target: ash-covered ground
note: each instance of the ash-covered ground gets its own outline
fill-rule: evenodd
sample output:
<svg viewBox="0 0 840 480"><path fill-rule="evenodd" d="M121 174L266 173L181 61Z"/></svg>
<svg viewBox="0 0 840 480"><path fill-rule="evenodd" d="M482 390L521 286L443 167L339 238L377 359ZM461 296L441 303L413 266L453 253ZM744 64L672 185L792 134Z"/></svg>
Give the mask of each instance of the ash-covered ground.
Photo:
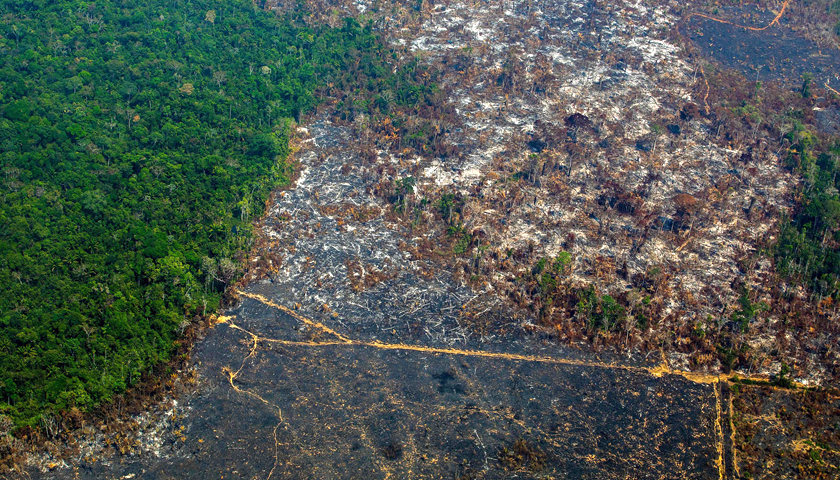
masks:
<svg viewBox="0 0 840 480"><path fill-rule="evenodd" d="M733 19L732 24L692 15L683 29L692 42L700 48L704 55L717 61L726 66L740 71L747 77L760 79L798 80L804 75L811 75L818 85L826 84L835 89L840 88L840 76L838 70L840 63L840 51L831 39L819 42L792 28L789 19L783 16L772 28L761 30L752 30L742 27L763 28L775 18L775 11L761 10L749 5L724 7L717 10L717 17L721 19Z"/></svg>
<svg viewBox="0 0 840 480"><path fill-rule="evenodd" d="M777 238L780 218L792 210L800 178L784 168L777 134L746 125L726 129L714 110L721 87L711 88L706 68L721 71L734 59L743 71L766 68L769 62L754 53L769 51L774 42L799 53L794 65L759 74L761 80L784 79L800 86L799 74L809 67L819 74L814 81L831 83L839 72L834 50L821 53L814 42L781 24L757 33L692 15L691 7L675 2L536 1L383 3L310 0L315 11L356 13L368 15L392 42L441 72L439 86L456 114L419 112L409 123L424 123L437 134L419 151L405 148L401 141L382 141L368 119L355 118L360 148L376 151L376 160L360 166L359 175L372 178L382 199L393 194L395 183L411 177L417 185L406 201L412 236L429 242L407 242L416 255L439 253L447 239L457 238L442 268L476 291L504 300L512 308L525 310L564 344L643 354L664 349L671 367L695 371L741 370L742 375L773 375L783 363L796 366L796 380L816 386L838 376L839 352L826 346L840 341L836 310L820 314L815 331L790 326L779 290L806 303L807 292L777 276L769 253ZM617 300L624 310L618 321L600 325L578 306L582 290ZM569 260L562 274L553 274L548 288L540 282L539 261L550 264L566 253ZM767 308L749 321L748 334L732 322L745 301ZM825 131L834 127L836 108L814 109ZM441 200L452 199L458 214L441 220ZM753 4L741 9L755 14L757 24L774 16ZM779 118L781 134L790 127Z"/></svg>

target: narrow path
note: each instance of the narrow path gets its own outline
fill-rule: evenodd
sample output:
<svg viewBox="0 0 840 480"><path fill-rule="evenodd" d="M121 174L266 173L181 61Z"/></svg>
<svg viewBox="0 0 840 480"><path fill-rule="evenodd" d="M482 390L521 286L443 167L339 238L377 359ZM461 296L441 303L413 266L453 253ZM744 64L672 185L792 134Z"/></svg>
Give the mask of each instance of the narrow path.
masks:
<svg viewBox="0 0 840 480"><path fill-rule="evenodd" d="M562 358L542 355L532 355L407 344L356 340L341 334L332 329L289 308L272 301L261 295L238 290L237 294L288 314L302 323L333 337L335 340L319 341L295 341L262 337L236 324L233 317L219 317L216 323L222 323L249 336L253 342L250 350L237 371L225 370L232 390L252 397L276 410L280 423L274 428L275 444L277 449L277 430L283 421L281 408L258 394L236 385L236 380L248 359L253 358L260 343L300 347L342 346L429 353L429 354L485 358L511 361L611 369L648 375L659 378L665 375L676 375L698 384L711 385L715 396L714 432L717 456L715 463L720 479L739 478L734 441L734 427L732 423L732 405L728 382L734 378L735 374L719 375L673 370L664 361L660 366L650 367ZM266 479L270 479L277 464L277 461ZM766 380L766 378L754 378L753 380Z"/></svg>
<svg viewBox="0 0 840 480"><path fill-rule="evenodd" d="M664 362L656 367L650 367L562 358L538 355L528 355L511 353L464 349L436 347L399 343L389 343L377 341L366 341L351 339L316 321L308 318L287 307L278 304L261 295L238 290L237 294L260 302L267 306L280 310L305 324L335 337L337 341L321 341L305 342L263 338L232 323L232 317L219 317L218 323L228 323L231 327L245 332L257 341L294 346L307 346L314 347L330 345L342 345L367 347L385 350L403 350L448 355L489 358L517 361L600 368L616 369L647 374L658 377L665 375L677 375L697 384L714 384L739 378L751 381L769 381L769 377L763 376L747 377L733 373L727 374L718 374L673 370Z"/></svg>

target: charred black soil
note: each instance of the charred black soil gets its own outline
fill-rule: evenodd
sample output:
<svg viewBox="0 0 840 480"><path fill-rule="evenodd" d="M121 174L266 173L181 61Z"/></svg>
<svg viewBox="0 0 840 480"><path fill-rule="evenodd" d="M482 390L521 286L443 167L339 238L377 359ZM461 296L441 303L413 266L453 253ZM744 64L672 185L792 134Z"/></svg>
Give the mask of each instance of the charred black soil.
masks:
<svg viewBox="0 0 840 480"><path fill-rule="evenodd" d="M796 391L784 390L768 386L736 385L733 397L735 435L734 439L737 447L740 469L744 477L760 479L785 478L808 479L836 479L840 474L840 391Z"/></svg>
<svg viewBox="0 0 840 480"><path fill-rule="evenodd" d="M777 13L748 6L717 8L716 19L695 15L691 16L681 29L700 50L704 56L713 59L722 65L740 71L746 78L761 80L783 80L798 83L804 74L812 75L819 86L826 84L836 89L840 88L840 50L833 45L822 46L791 27L786 17L782 16L776 24L763 30L754 30L743 27L763 28L771 23Z"/></svg>
<svg viewBox="0 0 840 480"><path fill-rule="evenodd" d="M678 376L658 377L640 370L587 365L531 344L537 357L511 358L425 351L420 338L388 338L395 342L418 346L417 350L342 343L324 332L313 342L313 331L285 312L246 296L229 319L215 327L196 353L204 389L188 402L190 424L168 458L128 458L94 462L82 461L74 469L32 478L140 478L474 478L555 478L719 478L717 462L720 431L714 386L695 383ZM326 324L345 335L335 320L320 318Z"/></svg>

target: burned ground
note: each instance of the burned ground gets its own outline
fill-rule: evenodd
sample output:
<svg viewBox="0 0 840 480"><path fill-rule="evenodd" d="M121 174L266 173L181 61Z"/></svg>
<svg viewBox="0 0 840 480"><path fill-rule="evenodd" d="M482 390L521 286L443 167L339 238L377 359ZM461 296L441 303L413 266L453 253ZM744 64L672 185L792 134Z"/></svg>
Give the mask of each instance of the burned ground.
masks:
<svg viewBox="0 0 840 480"><path fill-rule="evenodd" d="M246 296L227 322L216 326L196 354L203 387L187 405L189 422L163 459L151 455L77 462L73 470L37 475L33 478L121 478L133 474L140 478L205 478L209 475L242 478L508 478L515 472L518 478L544 478L558 475L579 478L718 478L717 455L716 404L712 386L694 383L679 376L656 377L643 370L574 364L552 350L531 345L541 360L521 360L335 344L325 337L309 344L310 336L295 318ZM346 334L334 317L326 314L320 320ZM393 340L421 346L422 339L398 337ZM253 334L259 337L254 351Z"/></svg>
<svg viewBox="0 0 840 480"><path fill-rule="evenodd" d="M396 47L435 69L447 108L420 109L401 126L378 127L376 119L358 119L353 124L366 160L347 172L369 181L369 189L390 203L394 222L405 237L403 252L429 261L427 271L443 270L477 293L501 300L566 345L643 355L664 349L670 365L684 369L770 375L778 371L782 362L798 365L797 379L817 384L836 375L837 353L813 354L839 337L834 309L821 314L817 335L797 333L785 320L787 303L778 294L806 298L780 279L767 252L777 239L779 219L793 208L799 178L784 167L779 140L792 118L765 119L776 128L750 123L750 101L726 104L724 98L744 76L709 64L677 27L691 13L671 3L539 2L470 5L459 2L423 3L417 7L400 3L336 3L337 9L368 14ZM410 178L413 190L394 201L395 187ZM541 268L567 257L562 273ZM395 128L392 140L380 133ZM773 84L773 92L786 90L782 84ZM744 121L730 113L744 111Z"/></svg>
<svg viewBox="0 0 840 480"><path fill-rule="evenodd" d="M779 24L769 29L758 31L746 29L732 24L693 15L681 29L702 52L704 56L714 60L727 67L738 70L749 79L798 81L805 75L812 75L818 85L825 83L836 89L840 88L840 49L831 44L821 45L791 27L786 18L780 19ZM749 18L746 26L763 27L773 20L776 13L748 6L718 8L717 18L732 19L740 24Z"/></svg>
<svg viewBox="0 0 840 480"><path fill-rule="evenodd" d="M768 386L736 385L736 392L733 397L735 437L742 475L757 479L772 478L831 479L840 476L840 401L837 391L793 392Z"/></svg>

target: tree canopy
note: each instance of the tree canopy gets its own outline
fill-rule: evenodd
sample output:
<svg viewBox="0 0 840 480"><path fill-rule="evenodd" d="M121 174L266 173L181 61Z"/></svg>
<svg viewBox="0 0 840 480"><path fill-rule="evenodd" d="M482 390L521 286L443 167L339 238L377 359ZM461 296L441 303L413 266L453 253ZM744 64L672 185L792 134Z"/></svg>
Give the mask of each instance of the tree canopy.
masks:
<svg viewBox="0 0 840 480"><path fill-rule="evenodd" d="M235 278L238 254L250 244L250 219L261 212L271 189L289 180L288 143L294 122L318 103L318 93L328 86L351 92L348 98L369 98L350 107L339 104L345 116L359 110L387 115L390 97L404 105L421 102L431 89L412 80L409 70L394 67L396 55L386 50L369 26L347 18L339 28L305 26L300 11L283 17L256 8L249 0L47 1L12 0L0 3L0 315L0 413L12 417L18 426L35 425L44 412L93 407L124 390L152 366L169 359L180 332L194 316L216 309L225 284Z"/></svg>

